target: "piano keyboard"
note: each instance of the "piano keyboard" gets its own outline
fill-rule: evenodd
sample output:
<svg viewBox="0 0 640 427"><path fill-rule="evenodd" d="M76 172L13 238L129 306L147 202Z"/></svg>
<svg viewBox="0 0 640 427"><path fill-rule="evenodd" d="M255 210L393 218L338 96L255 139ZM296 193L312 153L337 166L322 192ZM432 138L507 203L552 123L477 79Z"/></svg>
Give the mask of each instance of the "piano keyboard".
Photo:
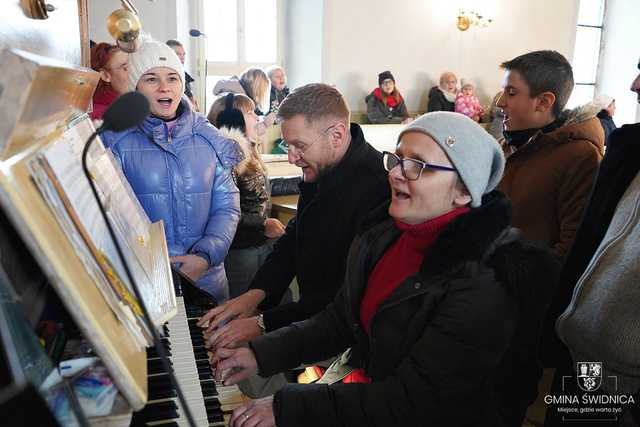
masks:
<svg viewBox="0 0 640 427"><path fill-rule="evenodd" d="M197 426L226 426L232 410L246 400L236 385L226 386L215 382L205 346L201 328L196 326L197 320L203 313L202 309L186 304L182 296L177 295L177 315L166 324L164 330L167 337L163 339L176 377L195 420ZM175 392L172 388L167 374L163 370L161 362L154 349L148 349L149 385L149 400L145 408L134 414L131 425L135 427L142 426L159 426L168 427L189 425Z"/></svg>

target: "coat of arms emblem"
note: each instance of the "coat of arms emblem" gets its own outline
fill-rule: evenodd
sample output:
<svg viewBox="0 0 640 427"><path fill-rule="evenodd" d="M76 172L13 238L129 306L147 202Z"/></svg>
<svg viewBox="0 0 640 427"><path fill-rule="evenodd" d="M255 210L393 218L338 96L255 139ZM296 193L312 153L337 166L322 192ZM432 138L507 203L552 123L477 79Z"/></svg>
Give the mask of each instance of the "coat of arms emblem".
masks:
<svg viewBox="0 0 640 427"><path fill-rule="evenodd" d="M600 386L602 382L602 362L577 362L577 378L578 386L583 390L588 392L597 390Z"/></svg>

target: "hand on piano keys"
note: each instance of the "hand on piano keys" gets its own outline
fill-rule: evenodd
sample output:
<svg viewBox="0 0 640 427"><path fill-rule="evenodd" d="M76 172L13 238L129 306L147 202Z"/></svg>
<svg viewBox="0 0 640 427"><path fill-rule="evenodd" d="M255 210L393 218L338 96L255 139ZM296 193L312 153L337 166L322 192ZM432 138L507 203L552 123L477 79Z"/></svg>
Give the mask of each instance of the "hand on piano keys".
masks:
<svg viewBox="0 0 640 427"><path fill-rule="evenodd" d="M165 337L162 341L169 354L171 367L184 394L198 427L226 426L232 410L245 403L247 399L236 386L225 386L214 380L214 373L209 360L210 355L205 348L201 329L195 325L203 312L201 308L184 301L182 294L178 293L176 297L178 314L164 326ZM176 392L170 384L167 373L163 369L155 349L149 349L148 371L149 375L149 400L147 406L135 414L132 423L132 427L169 426L189 427L183 409L176 398Z"/></svg>
<svg viewBox="0 0 640 427"><path fill-rule="evenodd" d="M204 315L200 319L198 323L200 327L207 328L207 332L211 332L220 327L229 321L235 319L247 318L255 315L258 306L264 299L266 295L264 291L255 289L249 291L238 297L234 298L219 306L210 310Z"/></svg>
<svg viewBox="0 0 640 427"><path fill-rule="evenodd" d="M257 316L248 318L234 320L229 323L210 332L205 332L206 347L212 351L218 348L236 348L241 346L256 338L263 333L259 325Z"/></svg>
<svg viewBox="0 0 640 427"><path fill-rule="evenodd" d="M242 347L235 349L221 348L217 349L211 358L211 365L215 370L215 378L217 382L222 382L225 386L236 384L240 381L258 373L257 362L254 353L249 347Z"/></svg>
<svg viewBox="0 0 640 427"><path fill-rule="evenodd" d="M251 401L233 410L229 426L232 427L250 427L254 426L267 427L275 427L275 418L273 410L273 397L271 396L265 398Z"/></svg>

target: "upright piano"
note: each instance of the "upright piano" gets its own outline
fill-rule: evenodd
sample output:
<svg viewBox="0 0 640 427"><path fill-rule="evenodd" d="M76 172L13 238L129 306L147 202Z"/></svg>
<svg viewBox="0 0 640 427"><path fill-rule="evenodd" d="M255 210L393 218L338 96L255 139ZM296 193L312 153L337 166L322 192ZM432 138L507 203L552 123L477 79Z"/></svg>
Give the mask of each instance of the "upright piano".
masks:
<svg viewBox="0 0 640 427"><path fill-rule="evenodd" d="M60 159L66 167L77 171L76 159L79 142L84 141L95 128L86 114L98 80L98 73L17 50L1 49L0 58L3 73L0 77L0 111L4 119L0 125L0 208L7 233L0 234L0 262L2 268L9 271L8 280L17 296L15 304L33 327L45 316L62 328L64 339L82 336L89 344L91 354L98 356L108 371L126 408L125 412L88 420L91 424L104 425L109 421L114 425L189 425L155 350L140 344L149 335L139 326L136 309L126 283L119 289L112 276L117 276L119 259L109 259L109 243L96 238L96 218L84 218L77 210L72 195L66 199L56 192L66 183L43 182L56 177L49 166L40 168L44 163L53 161L50 148L65 143L70 157ZM169 293L170 297L163 296L167 308L154 318L163 335L162 343L170 353L170 362L198 426L224 425L230 411L246 400L236 387L224 387L214 381L201 331L194 325L203 311L215 306L215 301L170 269L162 223L148 225L148 235L124 235L128 250L138 265L138 274L161 293ZM131 196L119 188L104 191L104 203L116 205ZM54 415L55 410L40 382L31 381L29 390L36 389ZM47 341L44 347L52 367L58 363L61 351L52 351ZM6 395L0 388L0 418L6 419L8 409L2 400ZM4 344L2 360L18 351L9 344ZM24 280L24 272L36 269L38 280ZM81 412L71 425L87 425ZM112 216L118 217L117 206L110 206Z"/></svg>

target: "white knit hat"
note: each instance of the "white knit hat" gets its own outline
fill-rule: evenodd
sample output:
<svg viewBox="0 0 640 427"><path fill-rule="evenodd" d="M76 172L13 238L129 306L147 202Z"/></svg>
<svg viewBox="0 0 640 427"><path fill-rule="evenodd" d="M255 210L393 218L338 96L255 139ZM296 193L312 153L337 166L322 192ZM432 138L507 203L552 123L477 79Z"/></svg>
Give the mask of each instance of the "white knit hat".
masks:
<svg viewBox="0 0 640 427"><path fill-rule="evenodd" d="M422 115L405 127L398 136L398 143L404 134L411 131L423 133L433 138L450 160L466 187L472 199L471 206L476 207L481 206L482 196L496 188L502 177L505 161L503 152L496 140L474 121L462 114L451 112L433 112Z"/></svg>
<svg viewBox="0 0 640 427"><path fill-rule="evenodd" d="M183 86L185 81L183 66L173 49L167 45L156 41L151 40L143 42L135 52L129 54L128 65L128 76L129 90L135 91L138 82L144 73L153 68L158 67L167 67L176 71L180 76Z"/></svg>

